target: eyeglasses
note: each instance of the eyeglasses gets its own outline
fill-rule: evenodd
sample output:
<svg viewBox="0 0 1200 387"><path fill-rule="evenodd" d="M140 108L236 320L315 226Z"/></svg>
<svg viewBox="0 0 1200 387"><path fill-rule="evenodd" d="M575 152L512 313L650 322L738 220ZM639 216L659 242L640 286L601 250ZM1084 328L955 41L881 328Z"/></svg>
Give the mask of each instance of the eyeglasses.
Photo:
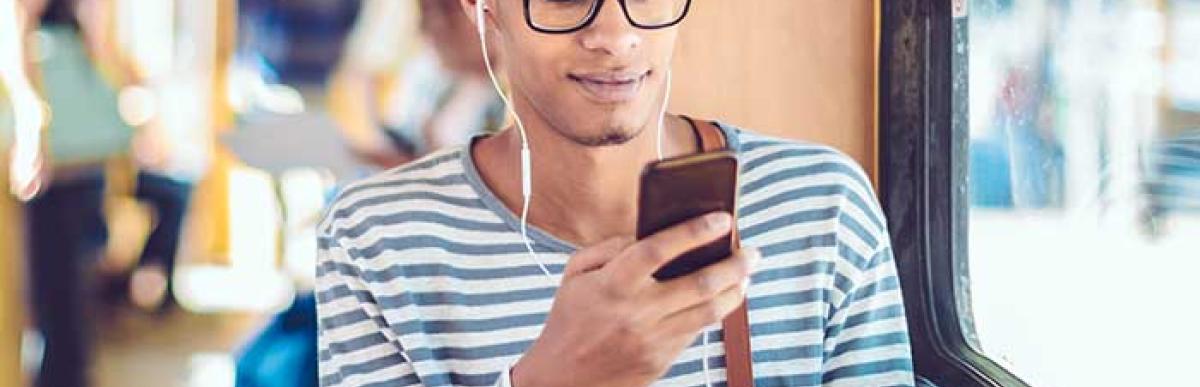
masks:
<svg viewBox="0 0 1200 387"><path fill-rule="evenodd" d="M606 0L524 0L526 21L530 28L539 32L556 34L569 33L583 29L592 24L603 7ZM635 27L645 29L658 29L674 26L683 20L690 7L691 0L617 0L620 5L628 21Z"/></svg>

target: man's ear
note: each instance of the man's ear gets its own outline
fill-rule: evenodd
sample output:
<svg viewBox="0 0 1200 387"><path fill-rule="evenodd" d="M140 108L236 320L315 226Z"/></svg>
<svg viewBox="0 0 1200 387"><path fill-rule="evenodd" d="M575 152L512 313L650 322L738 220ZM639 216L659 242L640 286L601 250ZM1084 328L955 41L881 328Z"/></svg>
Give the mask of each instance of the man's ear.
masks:
<svg viewBox="0 0 1200 387"><path fill-rule="evenodd" d="M480 20L477 15L477 7L479 3L484 3L485 11L486 13L488 11L487 6L487 0L459 0L464 12L474 25L478 29L481 23L485 23L485 20Z"/></svg>

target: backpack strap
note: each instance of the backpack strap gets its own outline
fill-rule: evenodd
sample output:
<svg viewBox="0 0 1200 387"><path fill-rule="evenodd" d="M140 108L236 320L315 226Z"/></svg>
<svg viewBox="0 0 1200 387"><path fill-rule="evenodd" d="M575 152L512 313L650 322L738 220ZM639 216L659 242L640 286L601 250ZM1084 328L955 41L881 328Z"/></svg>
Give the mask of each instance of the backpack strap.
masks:
<svg viewBox="0 0 1200 387"><path fill-rule="evenodd" d="M744 302L723 320L723 344L726 356L727 383L729 387L752 387L754 383L751 355L748 312L746 302ZM710 152L728 149L728 142L723 131L716 125L709 121L698 121L686 116L682 116L692 127L697 135L702 152ZM735 226L733 232L734 249L739 248L740 240L737 234L737 229Z"/></svg>

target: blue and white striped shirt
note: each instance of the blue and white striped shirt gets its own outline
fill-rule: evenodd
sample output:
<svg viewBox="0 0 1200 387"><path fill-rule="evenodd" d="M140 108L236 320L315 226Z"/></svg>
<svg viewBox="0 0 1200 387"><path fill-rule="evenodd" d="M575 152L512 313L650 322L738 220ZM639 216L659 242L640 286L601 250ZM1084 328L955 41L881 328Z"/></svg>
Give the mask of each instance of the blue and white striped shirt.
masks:
<svg viewBox="0 0 1200 387"><path fill-rule="evenodd" d="M485 386L507 384L507 370L540 334L557 288L528 256L519 231L519 221L484 184L466 147L440 151L423 159L350 186L340 196L320 226L318 276L320 380L322 386ZM758 386L888 386L913 384L911 355L899 284L884 220L867 178L852 160L831 148L768 138L721 125L742 164L738 225L743 245L759 247L764 257L753 275L748 292L754 372ZM656 386L704 385L705 377L700 359L707 353L711 380L725 386L724 354L719 324L710 331L707 352L699 340L683 353ZM575 247L535 228L529 234L540 259L555 273L561 272Z"/></svg>

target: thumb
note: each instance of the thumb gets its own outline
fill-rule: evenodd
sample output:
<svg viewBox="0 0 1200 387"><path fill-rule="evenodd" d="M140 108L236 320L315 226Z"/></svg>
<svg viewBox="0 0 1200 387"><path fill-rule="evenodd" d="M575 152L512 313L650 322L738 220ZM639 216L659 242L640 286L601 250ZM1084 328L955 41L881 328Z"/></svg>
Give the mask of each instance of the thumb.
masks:
<svg viewBox="0 0 1200 387"><path fill-rule="evenodd" d="M564 270L564 280L595 270L603 266L634 242L634 239L627 237L614 237L589 247L580 250L568 260L567 264Z"/></svg>

